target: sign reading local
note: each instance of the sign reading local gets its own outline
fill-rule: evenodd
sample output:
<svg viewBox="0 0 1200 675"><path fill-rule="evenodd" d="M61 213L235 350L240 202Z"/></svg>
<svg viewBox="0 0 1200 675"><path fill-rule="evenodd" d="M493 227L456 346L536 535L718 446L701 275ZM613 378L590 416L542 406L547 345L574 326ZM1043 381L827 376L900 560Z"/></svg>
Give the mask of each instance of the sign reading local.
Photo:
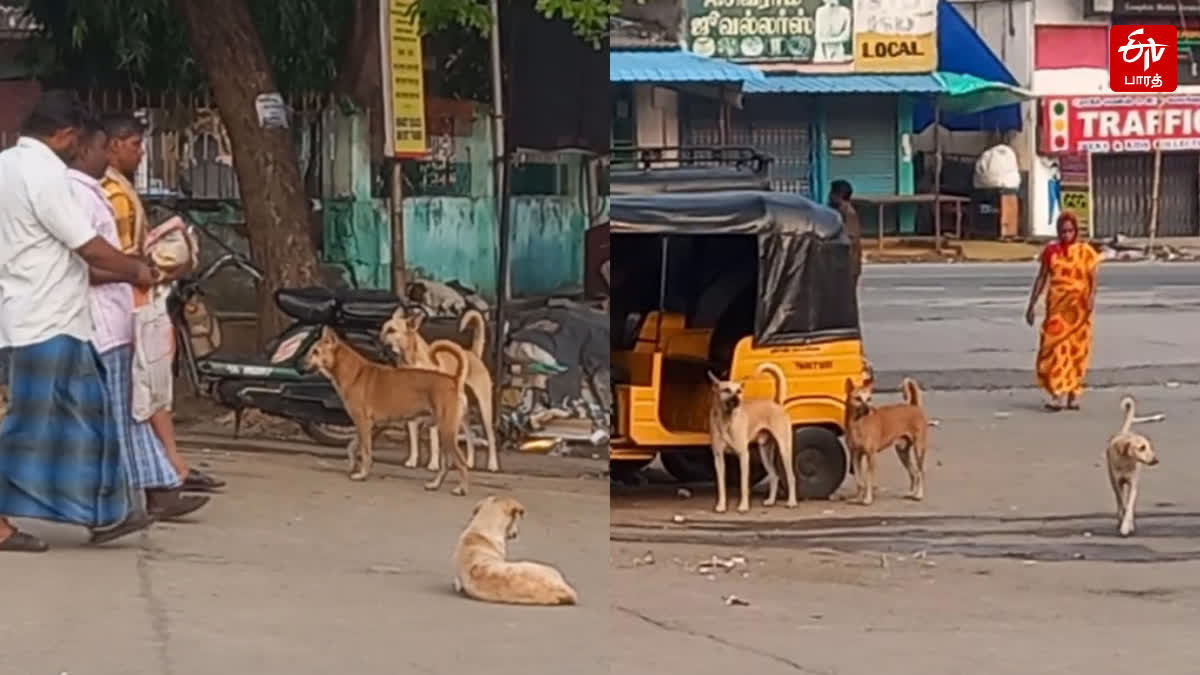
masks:
<svg viewBox="0 0 1200 675"><path fill-rule="evenodd" d="M702 56L745 62L768 63L772 62L806 64L850 64L853 58L854 20L851 0L687 0L687 49Z"/></svg>
<svg viewBox="0 0 1200 675"><path fill-rule="evenodd" d="M937 0L855 0L854 70L858 72L893 73L930 72L936 69L937 59L936 29L937 25Z"/></svg>
<svg viewBox="0 0 1200 675"><path fill-rule="evenodd" d="M1079 152L1115 153L1160 150L1200 150L1200 95L1174 95L1168 96L1138 95L1134 96L1105 96L1043 99L1039 144L1042 154L1054 155Z"/></svg>

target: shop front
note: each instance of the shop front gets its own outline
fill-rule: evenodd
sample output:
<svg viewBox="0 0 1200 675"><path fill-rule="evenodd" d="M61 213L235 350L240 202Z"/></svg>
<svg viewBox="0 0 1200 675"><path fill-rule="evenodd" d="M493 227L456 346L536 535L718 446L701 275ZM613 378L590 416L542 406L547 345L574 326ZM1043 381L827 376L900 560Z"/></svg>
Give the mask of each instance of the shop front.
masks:
<svg viewBox="0 0 1200 675"><path fill-rule="evenodd" d="M1119 234L1138 237L1149 236L1152 230L1158 237L1200 236L1200 95L1126 96L1049 97L1042 100L1039 134L1039 153L1056 161L1058 171L1051 179L1050 217L1056 209L1074 212L1092 237L1105 238Z"/></svg>

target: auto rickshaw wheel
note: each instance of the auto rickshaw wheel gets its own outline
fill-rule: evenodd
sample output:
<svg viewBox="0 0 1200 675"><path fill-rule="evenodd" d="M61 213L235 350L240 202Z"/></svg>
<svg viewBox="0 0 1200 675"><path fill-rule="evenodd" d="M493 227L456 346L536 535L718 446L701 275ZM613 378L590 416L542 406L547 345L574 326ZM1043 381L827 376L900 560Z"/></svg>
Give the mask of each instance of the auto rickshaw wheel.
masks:
<svg viewBox="0 0 1200 675"><path fill-rule="evenodd" d="M793 456L799 497L803 499L827 499L840 487L846 476L848 462L846 453L837 435L824 427L798 426L793 428Z"/></svg>
<svg viewBox="0 0 1200 675"><path fill-rule="evenodd" d="M662 452L660 456L664 468L673 477L681 482L690 483L715 483L715 468L711 450L682 450ZM740 467L736 457L726 454L726 485L737 486L740 482ZM757 460L757 451L751 447L751 462L750 483L752 487L761 481L766 475L766 471Z"/></svg>

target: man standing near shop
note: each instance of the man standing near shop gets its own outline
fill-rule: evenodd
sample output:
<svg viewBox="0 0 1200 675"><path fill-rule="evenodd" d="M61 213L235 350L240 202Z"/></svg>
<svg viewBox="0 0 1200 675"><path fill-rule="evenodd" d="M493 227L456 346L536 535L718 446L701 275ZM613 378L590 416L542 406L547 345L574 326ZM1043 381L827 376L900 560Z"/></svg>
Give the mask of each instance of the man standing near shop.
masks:
<svg viewBox="0 0 1200 675"><path fill-rule="evenodd" d="M70 523L91 529L93 543L103 543L148 527L154 519L132 508L132 497L109 409L99 360L91 342L92 328L88 302L90 266L124 282L150 286L161 278L146 263L121 253L96 233L73 197L64 159L74 155L85 113L75 94L52 90L41 95L23 126L17 145L0 153L0 348L9 351L9 411L0 426L0 551L42 552L48 547L40 538L18 530L9 518L20 517Z"/></svg>
<svg viewBox="0 0 1200 675"><path fill-rule="evenodd" d="M842 217L844 230L851 243L851 252L850 269L852 283L857 293L858 284L861 273L862 259L862 235L859 217L852 203L853 188L847 180L836 180L831 184L829 201L831 207L838 211Z"/></svg>
<svg viewBox="0 0 1200 675"><path fill-rule="evenodd" d="M144 155L143 144L144 124L133 115L123 113L105 116L104 123L108 146L108 168L101 185L113 208L123 252L133 255L141 255L149 225L144 208L132 182ZM167 456L177 472L183 479L183 491L213 491L224 487L225 483L188 466L178 449L171 407L154 414L150 419L150 424L166 450ZM135 291L134 305L138 306L147 301L145 294Z"/></svg>

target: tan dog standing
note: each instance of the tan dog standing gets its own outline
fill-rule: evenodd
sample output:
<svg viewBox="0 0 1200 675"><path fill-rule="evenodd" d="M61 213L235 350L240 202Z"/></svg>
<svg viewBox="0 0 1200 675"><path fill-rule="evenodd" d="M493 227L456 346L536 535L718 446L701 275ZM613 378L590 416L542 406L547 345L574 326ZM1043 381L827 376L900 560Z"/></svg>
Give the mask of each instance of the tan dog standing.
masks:
<svg viewBox="0 0 1200 675"><path fill-rule="evenodd" d="M1138 494L1138 485L1142 466L1157 466L1159 461L1148 438L1131 430L1132 425L1137 421L1135 400L1130 396L1124 396L1120 402L1125 413L1125 417L1121 428L1109 441L1106 451L1107 469L1117 506L1118 529L1120 536L1128 536L1134 533L1135 528L1134 517L1135 506Z"/></svg>
<svg viewBox="0 0 1200 675"><path fill-rule="evenodd" d="M710 433L716 476L717 502L714 510L719 513L727 511L725 453L734 454L739 460L741 491L738 512L749 511L750 442L757 442L762 463L768 473L769 493L763 506L772 506L776 502L779 480L771 447L773 442L782 462L787 482L789 508L797 506L796 480L794 472L791 421L782 404L787 394L786 381L782 370L774 363L763 363L756 370L756 374L769 373L777 383L775 400L744 399L742 381L722 381L709 371L713 389L712 406L710 412Z"/></svg>
<svg viewBox="0 0 1200 675"><path fill-rule="evenodd" d="M401 307L381 328L381 338L397 355L402 366L429 368L451 373L457 367L455 360L445 356L434 359L434 347L441 347L457 351L459 359L464 359L467 365L466 389L475 399L483 421L488 453L487 471L494 472L500 471L493 421L492 393L493 389L492 376L482 359L486 338L486 325L482 314L476 310L467 310L460 319L459 330L464 331L470 326L472 330L472 342L470 350L464 350L455 342L448 340L436 340L430 344L418 333L424 317L418 313L405 316ZM410 421L408 425L410 453L405 465L410 468L416 467L419 459L419 438L417 421ZM440 454L437 449L438 437L431 427L430 432L431 455L428 469L438 470L437 462ZM475 446L468 435L467 461L469 468L475 469Z"/></svg>
<svg viewBox="0 0 1200 675"><path fill-rule="evenodd" d="M454 555L455 576L454 583L455 590L477 600L496 603L532 605L577 605L577 594L557 569L548 565L529 561L511 562L507 560L507 541L518 537L520 519L525 515L525 508L513 498L490 496L475 505L472 519L459 538Z"/></svg>
<svg viewBox="0 0 1200 675"><path fill-rule="evenodd" d="M927 451L928 422L923 410L921 393L915 381L905 377L903 384L906 403L875 407L870 404L872 382L857 388L851 379L846 378L846 403L845 438L858 489L854 500L866 506L873 503L877 454L893 445L910 478L910 488L907 498L918 501L924 498L925 459Z"/></svg>
<svg viewBox="0 0 1200 675"><path fill-rule="evenodd" d="M469 475L465 457L458 445L456 436L466 410L463 390L467 364L461 361L453 375L426 369L396 368L371 361L340 339L332 329L324 327L320 338L307 355L306 363L330 379L358 433L357 440L348 444L349 476L352 480L366 480L373 464L373 441L377 434L388 426L420 416L432 416L438 430L442 451L449 449L460 476L460 483L452 492L456 495L465 495L469 488ZM439 490L448 472L449 462L442 462L440 472L424 487L429 490ZM456 352L445 350L448 355L457 356Z"/></svg>

